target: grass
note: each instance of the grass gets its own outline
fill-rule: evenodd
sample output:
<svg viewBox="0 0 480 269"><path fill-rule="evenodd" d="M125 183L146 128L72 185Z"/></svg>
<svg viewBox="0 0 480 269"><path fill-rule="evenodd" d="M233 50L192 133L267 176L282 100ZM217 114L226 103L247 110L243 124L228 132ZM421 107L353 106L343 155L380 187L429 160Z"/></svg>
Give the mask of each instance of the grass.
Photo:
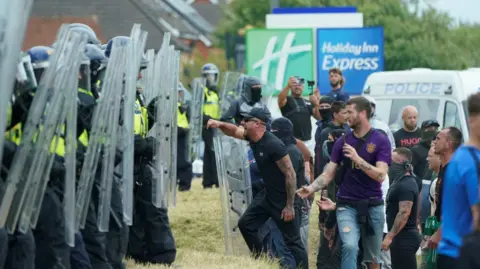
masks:
<svg viewBox="0 0 480 269"><path fill-rule="evenodd" d="M169 210L169 217L171 226L175 239L177 247L177 258L175 264L178 268L213 269L241 268L256 269L274 269L279 268L278 264L270 262L265 259L255 260L247 256L226 256L224 244L222 213L220 199L220 194L218 189L211 189L203 190L200 180L194 179L192 186L192 190L188 192L177 193L177 206ZM318 247L319 234L318 227L318 209L316 206L312 209L310 222L309 253L310 268L315 268L316 255ZM135 269L158 268L167 268L167 267L155 265L146 266L138 265L131 261L127 261L127 268Z"/></svg>

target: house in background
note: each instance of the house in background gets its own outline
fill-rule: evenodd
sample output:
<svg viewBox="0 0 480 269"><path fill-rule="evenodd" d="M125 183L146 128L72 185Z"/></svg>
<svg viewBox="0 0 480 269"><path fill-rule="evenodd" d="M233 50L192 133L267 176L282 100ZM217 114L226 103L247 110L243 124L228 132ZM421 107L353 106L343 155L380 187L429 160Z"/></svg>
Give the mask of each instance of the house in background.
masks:
<svg viewBox="0 0 480 269"><path fill-rule="evenodd" d="M201 48L203 54L208 53L208 48L212 47L213 42L211 38L214 28L193 8L181 0L85 0L81 1L75 0L34 0L32 12L28 22L27 31L23 45L23 51L35 45L51 45L54 41L59 27L64 23L83 23L88 25L96 32L99 39L104 43L113 37L121 35L128 36L134 23L140 23L143 30L148 32L146 49L159 49L162 43L164 32L171 32L171 43L187 57L195 47Z"/></svg>

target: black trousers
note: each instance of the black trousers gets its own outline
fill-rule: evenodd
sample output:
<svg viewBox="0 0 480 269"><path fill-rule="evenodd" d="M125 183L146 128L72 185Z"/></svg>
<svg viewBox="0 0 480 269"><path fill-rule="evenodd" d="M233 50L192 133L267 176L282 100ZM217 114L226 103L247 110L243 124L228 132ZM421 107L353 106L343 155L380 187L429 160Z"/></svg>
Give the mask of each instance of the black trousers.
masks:
<svg viewBox="0 0 480 269"><path fill-rule="evenodd" d="M341 242L337 233L334 240L334 245L332 249L329 248L329 241L325 238L323 230L320 233L320 244L317 255L317 261L316 263L317 269L341 269Z"/></svg>
<svg viewBox="0 0 480 269"><path fill-rule="evenodd" d="M109 230L107 233L107 238L106 253L107 259L110 265L114 269L125 269L125 265L123 262L127 252L128 240L129 227L123 221L123 212L122 195L120 187L118 182L115 180L112 188L111 205L112 210L109 223Z"/></svg>
<svg viewBox="0 0 480 269"><path fill-rule="evenodd" d="M392 269L401 269L407 268L416 269L417 267L416 252L418 251L421 241L421 237L419 232L415 228L410 230L403 230L394 238L390 247L391 259L391 263Z"/></svg>
<svg viewBox="0 0 480 269"><path fill-rule="evenodd" d="M192 168L192 164L187 160L187 153L188 135L179 136L177 142L177 176L179 180L179 190L190 190L193 176Z"/></svg>
<svg viewBox="0 0 480 269"><path fill-rule="evenodd" d="M170 228L167 209L157 208L152 204L152 183L151 185L152 176L151 172L148 168L140 169L141 174L137 175L137 180L138 184L135 187L135 198L134 217L133 224L130 228L128 248L128 255L136 261L141 263L168 264L174 263L176 256L176 247L173 235Z"/></svg>
<svg viewBox="0 0 480 269"><path fill-rule="evenodd" d="M33 231L36 246L35 250L35 268L44 268L59 269L70 268L70 247L67 245L65 237L65 221L63 211L61 190L51 181L47 187L41 207L39 218L36 227Z"/></svg>
<svg viewBox="0 0 480 269"><path fill-rule="evenodd" d="M438 255L437 258L437 269L465 269L461 267L457 267L458 261L457 259L452 258L448 256L442 255ZM478 251L478 250L479 249L475 250ZM392 264L393 266L393 261Z"/></svg>
<svg viewBox="0 0 480 269"><path fill-rule="evenodd" d="M8 239L8 235L5 229L1 228L3 229L0 229L0 269L3 269L7 258L8 252L8 243L9 243Z"/></svg>
<svg viewBox="0 0 480 269"><path fill-rule="evenodd" d="M85 247L81 233L76 233L75 236L75 245L72 249L71 247L70 255L71 269L92 269L92 268L88 254L85 248Z"/></svg>
<svg viewBox="0 0 480 269"><path fill-rule="evenodd" d="M301 209L299 206L295 208L295 219L290 222L286 222L281 219L281 212L283 208L279 209L273 206L265 197L265 192L263 191L255 196L255 198L240 219L238 223L238 226L249 248L256 257L260 256L263 246L262 240L259 236L259 230L270 217L274 220L282 234L286 245L292 253L299 269L300 268L308 269L308 258L307 253L301 239L300 233L301 215Z"/></svg>
<svg viewBox="0 0 480 269"><path fill-rule="evenodd" d="M460 256L457 262L455 269L475 269L480 268L480 255L478 255L478 251L480 248L480 232L476 232L469 235L464 238L462 247L460 251Z"/></svg>
<svg viewBox="0 0 480 269"><path fill-rule="evenodd" d="M99 172L95 176L95 180L94 185L92 189L92 193L87 214L85 226L83 230L81 231L87 253L88 253L92 268L99 269L112 269L108 261L106 252L107 242L107 233L99 231L97 224L97 219L99 200L100 178Z"/></svg>
<svg viewBox="0 0 480 269"><path fill-rule="evenodd" d="M8 269L29 269L40 268L35 266L35 240L32 232L29 229L27 233L23 234L17 232L12 235L8 235L8 247L5 249L9 251L8 252L4 264L3 268Z"/></svg>
<svg viewBox="0 0 480 269"><path fill-rule="evenodd" d="M203 165L203 180L202 185L205 187L213 187L214 185L218 187L218 179L216 163L214 147L213 143L214 129L203 129L202 133L202 137L204 141L205 146L204 150Z"/></svg>

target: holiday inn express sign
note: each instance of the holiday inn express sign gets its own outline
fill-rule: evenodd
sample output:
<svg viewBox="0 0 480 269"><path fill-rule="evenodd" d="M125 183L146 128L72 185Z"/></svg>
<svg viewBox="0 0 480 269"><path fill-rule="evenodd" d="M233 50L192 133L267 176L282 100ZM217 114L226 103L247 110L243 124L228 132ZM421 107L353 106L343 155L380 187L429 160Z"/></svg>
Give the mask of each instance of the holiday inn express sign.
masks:
<svg viewBox="0 0 480 269"><path fill-rule="evenodd" d="M289 77L294 76L299 76L309 80L317 80L322 93L327 93L330 89L328 77L328 69L335 67L340 68L343 72L347 82L344 89L352 95L361 94L364 83L369 74L383 70L384 64L383 27L372 27L370 28L302 29L252 29L247 32L246 45L246 70L248 75L259 77L263 82L274 86L277 94L286 84ZM308 95L309 91L305 90L303 95Z"/></svg>
<svg viewBox="0 0 480 269"><path fill-rule="evenodd" d="M247 74L258 77L263 81L274 86L276 90L281 90L286 84L289 77L294 76L299 76L303 77L307 80L314 79L314 39L312 29L252 29L247 32L246 44L247 50L246 62Z"/></svg>

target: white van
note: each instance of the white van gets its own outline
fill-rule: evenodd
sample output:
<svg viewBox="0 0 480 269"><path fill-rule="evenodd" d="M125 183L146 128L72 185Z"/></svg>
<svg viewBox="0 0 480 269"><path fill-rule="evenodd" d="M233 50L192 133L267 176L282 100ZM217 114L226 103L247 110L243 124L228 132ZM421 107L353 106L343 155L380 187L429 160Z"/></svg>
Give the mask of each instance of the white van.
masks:
<svg viewBox="0 0 480 269"><path fill-rule="evenodd" d="M372 96L376 101L377 105L376 112L377 117L388 124L392 130L394 132L402 127L401 112L404 107L408 105L413 105L418 109L419 113L418 125L419 125L425 120L434 119L438 121L440 125L444 127L453 126L460 128L466 141L468 137L468 131L466 105L466 100L470 94L480 91L480 69L476 68L469 69L462 71L440 70L433 70L425 68L416 68L412 70L379 72L371 74L367 79L364 88L363 94Z"/></svg>

